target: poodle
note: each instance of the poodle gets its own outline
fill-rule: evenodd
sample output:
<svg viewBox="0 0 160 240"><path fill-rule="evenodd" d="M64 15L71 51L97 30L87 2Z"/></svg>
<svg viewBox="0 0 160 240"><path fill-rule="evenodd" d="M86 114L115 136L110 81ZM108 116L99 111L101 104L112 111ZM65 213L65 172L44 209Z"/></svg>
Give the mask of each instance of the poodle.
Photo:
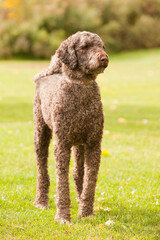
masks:
<svg viewBox="0 0 160 240"><path fill-rule="evenodd" d="M36 88L34 102L34 124L35 128L34 135L34 147L37 163L37 167L38 171L36 199L34 203L35 206L42 209L47 208L48 204L48 197L50 181L48 171L48 148L53 134L55 141L54 153L56 166L56 191L57 189L56 202L57 211L55 219L61 223L70 222L71 220L70 208L69 169L71 150L72 149L75 162L73 176L78 197L79 209L79 217L94 215L93 207L94 203L95 190L100 162L101 152L101 143L103 131L103 124L104 120L103 111L99 88L95 80L98 74L102 73L108 65L109 59L105 51L104 44L100 37L96 34L85 31L79 32L72 35L64 41L63 41L53 57L49 67L35 76Z"/></svg>

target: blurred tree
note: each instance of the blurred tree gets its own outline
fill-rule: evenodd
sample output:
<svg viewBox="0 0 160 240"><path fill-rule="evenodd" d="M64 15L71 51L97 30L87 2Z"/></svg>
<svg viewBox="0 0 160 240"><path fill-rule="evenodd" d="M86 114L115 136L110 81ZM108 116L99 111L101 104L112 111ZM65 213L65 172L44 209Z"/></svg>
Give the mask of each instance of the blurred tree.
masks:
<svg viewBox="0 0 160 240"><path fill-rule="evenodd" d="M81 31L85 30L98 33L103 39L110 52L114 52L129 49L134 49L144 47L156 47L160 46L160 0L87 0L33 0L0 0L0 57L8 57L16 55L20 55L24 56L28 55L38 57L48 57L53 54L59 45L64 39L77 31Z"/></svg>
<svg viewBox="0 0 160 240"><path fill-rule="evenodd" d="M1 4L2 7L4 11L3 12L4 18L7 19L11 19L17 21L15 22L20 22L20 21L29 19L30 18L32 14L32 9L31 11L30 5L29 5L27 0L4 0Z"/></svg>

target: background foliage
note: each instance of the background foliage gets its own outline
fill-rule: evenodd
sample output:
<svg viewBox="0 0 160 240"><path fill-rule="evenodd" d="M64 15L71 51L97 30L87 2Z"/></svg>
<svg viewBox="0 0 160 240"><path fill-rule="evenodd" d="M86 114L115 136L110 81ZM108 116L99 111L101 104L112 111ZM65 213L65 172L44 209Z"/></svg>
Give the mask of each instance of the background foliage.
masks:
<svg viewBox="0 0 160 240"><path fill-rule="evenodd" d="M92 0L68 0L64 1L60 0L29 0L1 0L0 5L0 58L18 56L42 57L46 58L53 54L59 45L65 38L79 30L85 30L98 33L103 39L107 48L107 51L114 52L131 49L148 48L160 46L160 0Z"/></svg>

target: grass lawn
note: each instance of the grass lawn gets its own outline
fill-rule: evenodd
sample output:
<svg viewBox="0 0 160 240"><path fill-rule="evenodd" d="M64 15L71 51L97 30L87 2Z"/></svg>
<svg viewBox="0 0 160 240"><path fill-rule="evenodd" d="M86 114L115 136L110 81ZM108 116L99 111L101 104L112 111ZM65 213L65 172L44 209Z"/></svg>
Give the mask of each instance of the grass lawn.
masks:
<svg viewBox="0 0 160 240"><path fill-rule="evenodd" d="M160 239L160 64L160 49L154 49L120 54L111 56L109 68L97 79L100 86L105 116L105 130L101 148L110 152L109 156L102 156L95 198L95 218L77 219L78 208L72 175L73 165L73 159L71 160L70 173L70 183L72 207L72 226L62 225L54 221L56 209L55 204L56 187L55 182L55 166L53 154L53 143L50 147L49 169L51 180L49 210L37 210L32 204L35 197L37 172L33 149L33 132L32 105L35 86L32 81L34 74L49 64L45 61L0 61L0 239L48 239L62 240L67 239L87 239L110 239L114 240L119 239L143 239ZM113 221L108 227L105 223L109 220Z"/></svg>

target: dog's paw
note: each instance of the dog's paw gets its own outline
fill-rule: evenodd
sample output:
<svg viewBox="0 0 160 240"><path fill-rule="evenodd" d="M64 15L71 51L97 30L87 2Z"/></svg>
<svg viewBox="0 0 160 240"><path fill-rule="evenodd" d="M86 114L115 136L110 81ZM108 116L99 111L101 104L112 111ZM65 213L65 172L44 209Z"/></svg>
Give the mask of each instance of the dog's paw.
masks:
<svg viewBox="0 0 160 240"><path fill-rule="evenodd" d="M78 218L85 218L83 217L87 218L92 217L96 217L95 213L94 212L90 213L86 212L87 213L83 212L79 212L78 214Z"/></svg>
<svg viewBox="0 0 160 240"><path fill-rule="evenodd" d="M55 221L59 222L61 224L66 224L70 225L71 223L71 219L69 218L70 219L66 219L62 217L61 217L58 215L55 216Z"/></svg>
<svg viewBox="0 0 160 240"><path fill-rule="evenodd" d="M33 204L36 208L41 209L43 210L48 208L48 204L40 203L39 203L35 201Z"/></svg>

